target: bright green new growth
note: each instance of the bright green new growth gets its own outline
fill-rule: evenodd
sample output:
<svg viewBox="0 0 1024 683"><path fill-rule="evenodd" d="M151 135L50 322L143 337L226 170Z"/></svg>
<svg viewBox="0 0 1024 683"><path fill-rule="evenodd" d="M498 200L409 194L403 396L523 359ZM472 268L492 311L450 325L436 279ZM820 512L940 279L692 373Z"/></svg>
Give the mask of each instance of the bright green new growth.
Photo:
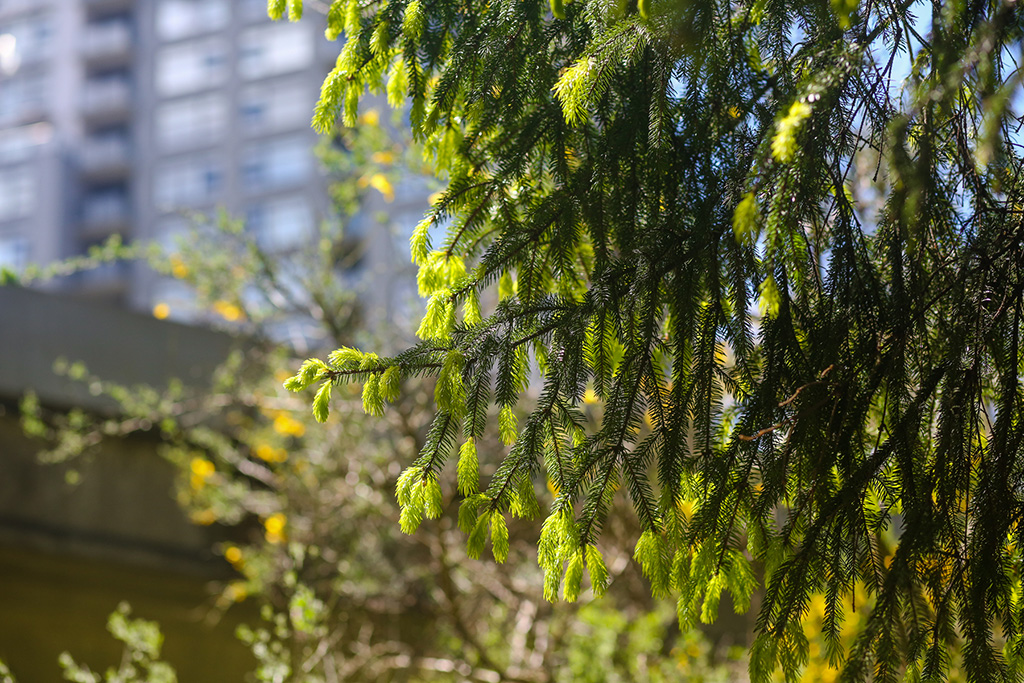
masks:
<svg viewBox="0 0 1024 683"><path fill-rule="evenodd" d="M454 415L457 419L461 419L465 412L465 403L466 393L462 375L464 360L461 352L456 349L447 354L435 386L435 402L440 409Z"/></svg>
<svg viewBox="0 0 1024 683"><path fill-rule="evenodd" d="M772 140L772 155L778 162L787 163L793 161L797 151L797 137L804 123L812 112L810 105L799 99L792 104L787 114L779 122L776 133Z"/></svg>
<svg viewBox="0 0 1024 683"><path fill-rule="evenodd" d="M437 377L437 416L398 493L404 531L414 530L439 498L447 463L458 452L459 524L475 557L491 538L495 556L503 557L504 516L535 513L534 483L550 482L555 491L538 545L547 599L579 597L587 573L596 593L608 578L595 550L614 499L628 496L641 531L633 552L656 594L675 594L681 623L714 620L724 590L741 609L759 584L765 587L750 666L754 680L765 681L777 667L795 677L809 650L799 622L813 593L826 600L825 649L849 680L943 679L956 648L972 681L1010 680L1020 668L1024 606L1020 598L1024 505L1024 354L1020 342L1024 303L1024 183L1018 133L1022 15L1016 3L697 2L628 4L609 0L369 3L345 0L330 5L328 36L347 36L314 114L314 127L329 131L339 117L352 125L363 91L405 93L413 133L447 186L409 240L426 306L418 345L392 358L304 366L288 385L293 390L393 373L388 382L425 374ZM869 595L863 629L850 652L841 644L844 608L859 589ZM469 474L483 436L496 436L509 448L478 460L498 462L488 482ZM519 417L514 412L527 388L536 397ZM371 412L383 408L379 386L365 403ZM447 225L443 244L431 244L430 233ZM600 408L600 424L590 429L586 412ZM457 446L473 438L473 460Z"/></svg>
<svg viewBox="0 0 1024 683"><path fill-rule="evenodd" d="M499 512L493 512L491 515L491 529L492 547L495 560L500 563L505 562L508 556L509 542L508 530L504 516Z"/></svg>
<svg viewBox="0 0 1024 683"><path fill-rule="evenodd" d="M332 385L331 382L323 382L316 393L313 402L313 414L316 420L322 423L326 421L329 415L329 405Z"/></svg>
<svg viewBox="0 0 1024 683"><path fill-rule="evenodd" d="M506 445L511 445L516 441L518 430L518 421L512 407L504 404L499 411L498 426L499 424L499 438L502 443Z"/></svg>
<svg viewBox="0 0 1024 683"><path fill-rule="evenodd" d="M268 0L267 5L267 12L270 19L279 20L287 14L288 20L294 22L301 20L304 9L303 0Z"/></svg>
<svg viewBox="0 0 1024 683"><path fill-rule="evenodd" d="M757 237L757 221L759 212L756 195L752 192L748 192L737 206L733 215L733 231L737 241L747 245Z"/></svg>
<svg viewBox="0 0 1024 683"><path fill-rule="evenodd" d="M457 486L459 493L465 496L469 496L478 492L479 484L479 465L477 452L474 437L469 437L460 449L457 470Z"/></svg>
<svg viewBox="0 0 1024 683"><path fill-rule="evenodd" d="M285 14L287 7L287 0L268 0L267 7L267 12L269 17L274 20L280 20Z"/></svg>
<svg viewBox="0 0 1024 683"><path fill-rule="evenodd" d="M405 471L396 484L396 496L402 508L400 519L400 524L403 532L410 534L414 532L422 522L424 518L433 519L440 517L443 512L443 500L441 490L436 478L423 473L415 468L410 468Z"/></svg>

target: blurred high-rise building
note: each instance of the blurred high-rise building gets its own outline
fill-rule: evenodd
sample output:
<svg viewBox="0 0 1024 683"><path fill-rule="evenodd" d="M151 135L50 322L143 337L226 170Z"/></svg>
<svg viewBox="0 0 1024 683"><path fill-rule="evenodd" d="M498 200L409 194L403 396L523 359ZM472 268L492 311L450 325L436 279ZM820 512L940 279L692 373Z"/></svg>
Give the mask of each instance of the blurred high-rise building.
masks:
<svg viewBox="0 0 1024 683"><path fill-rule="evenodd" d="M286 249L309 238L330 208L325 179L318 171L313 149L317 137L308 124L321 82L337 55L337 46L326 41L315 18L296 23L268 21L265 0L0 0L0 266L15 267L75 256L119 233L128 240L165 240L186 226L188 212L209 213L222 206L270 249ZM64 285L81 294L145 308L161 296L160 288L170 286L136 264L118 263L80 274ZM419 191L414 212L398 203L388 209L411 216L422 211L424 192Z"/></svg>

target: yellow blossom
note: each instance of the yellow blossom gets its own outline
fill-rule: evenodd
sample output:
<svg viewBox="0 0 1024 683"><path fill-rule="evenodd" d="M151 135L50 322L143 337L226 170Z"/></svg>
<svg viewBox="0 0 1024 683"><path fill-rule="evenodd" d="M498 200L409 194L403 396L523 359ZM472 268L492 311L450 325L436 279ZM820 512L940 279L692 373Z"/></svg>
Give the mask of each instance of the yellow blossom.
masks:
<svg viewBox="0 0 1024 683"><path fill-rule="evenodd" d="M273 425L273 429L280 434L287 436L291 436L300 437L304 435L305 429L305 425L287 414L282 412L277 415L274 419Z"/></svg>
<svg viewBox="0 0 1024 683"><path fill-rule="evenodd" d="M191 460L190 467L192 473L205 479L214 473L215 467L213 463L209 460L204 458L196 457Z"/></svg>
<svg viewBox="0 0 1024 683"><path fill-rule="evenodd" d="M380 117L379 112L375 109L370 109L359 117L358 122L365 125L374 126L378 126Z"/></svg>
<svg viewBox="0 0 1024 683"><path fill-rule="evenodd" d="M379 151L373 153L371 156L371 160L376 163L385 164L392 164L395 159L395 155L390 151Z"/></svg>
<svg viewBox="0 0 1024 683"><path fill-rule="evenodd" d="M388 179L382 173L376 173L371 176L369 180L369 184L380 192L385 198L389 202L393 201L395 197L394 189Z"/></svg>
<svg viewBox="0 0 1024 683"><path fill-rule="evenodd" d="M267 531L271 533L279 534L283 529L287 520L285 515L282 513L274 513L265 520L264 525Z"/></svg>
<svg viewBox="0 0 1024 683"><path fill-rule="evenodd" d="M284 530L287 520L286 516L282 513L275 513L267 518L264 522L265 532L265 537L268 542L273 544L280 543L284 538Z"/></svg>
<svg viewBox="0 0 1024 683"><path fill-rule="evenodd" d="M212 509L205 509L200 511L195 512L190 516L193 522L206 526L210 525L217 521L217 516Z"/></svg>
<svg viewBox="0 0 1024 683"><path fill-rule="evenodd" d="M224 552L225 559L233 565L239 565L242 561L242 551L237 546L229 545Z"/></svg>
<svg viewBox="0 0 1024 683"><path fill-rule="evenodd" d="M265 443L260 443L255 447L254 452L257 457L267 462L284 462L287 458L287 452L282 448L275 448L269 444Z"/></svg>
<svg viewBox="0 0 1024 683"><path fill-rule="evenodd" d="M178 279L182 279L188 276L190 270L183 260L178 254L175 254L170 257L170 264L172 276Z"/></svg>
<svg viewBox="0 0 1024 683"><path fill-rule="evenodd" d="M215 467L212 462L204 458L197 457L192 459L190 464L191 474L190 482L193 490L201 490L205 485L207 480L215 471Z"/></svg>
<svg viewBox="0 0 1024 683"><path fill-rule="evenodd" d="M213 310L226 320L233 322L240 319L243 315L241 309L236 305L225 300L219 300L213 303Z"/></svg>
<svg viewBox="0 0 1024 683"><path fill-rule="evenodd" d="M240 602L246 598L248 594L247 588L245 582L241 581L234 581L225 588L224 595L227 599L236 602Z"/></svg>
<svg viewBox="0 0 1024 683"><path fill-rule="evenodd" d="M165 319L169 316L170 312L170 307L165 303L162 302L157 304L153 308L152 313L154 317L161 320Z"/></svg>

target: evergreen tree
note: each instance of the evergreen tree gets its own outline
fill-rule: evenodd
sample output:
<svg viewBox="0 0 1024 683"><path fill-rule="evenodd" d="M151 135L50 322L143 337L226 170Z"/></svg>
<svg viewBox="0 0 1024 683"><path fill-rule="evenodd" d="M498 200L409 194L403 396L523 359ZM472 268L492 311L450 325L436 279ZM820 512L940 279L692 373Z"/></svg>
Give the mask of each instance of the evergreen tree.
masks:
<svg viewBox="0 0 1024 683"><path fill-rule="evenodd" d="M174 380L165 385L125 385L93 373L81 362L59 361L54 370L91 392L108 397L117 410L101 415L43 404L31 394L22 401L22 425L40 446L39 461L74 467L107 457L111 444L143 438L176 471L175 497L196 524L216 525L214 551L235 570L211 583L210 618L245 601L252 616L236 632L255 657L248 681L359 681L417 683L457 680L545 683L688 680L725 683L742 667L733 639L708 639L698 629L678 630L671 602L651 599L639 571L629 563L628 540L637 534L625 500L603 537L610 543L608 600L590 604L545 604L535 542L539 521L510 528L507 563L475 562L467 558L451 500L462 495L453 487L440 505L452 513L432 534L402 535L390 494L401 471L396 462L413 458L422 445L433 404L430 382L410 382L382 420L361 420L364 404L356 385L335 391L331 423L316 429L304 397L287 393L280 385L301 354L326 353L342 343L385 343L360 326L361 307L354 292L345 288L340 267L361 256L342 228L378 192L386 198L417 150L370 109L362 113L357 130L338 128L318 152L330 175L337 222L322 225L317 240L298 249L266 251L241 223L224 216L200 220L172 246L109 243L88 256L29 271L24 280L88 267L98 260L139 258L192 294L187 310L192 320L241 334L240 347L217 369L207 387ZM158 661L160 636L154 623L129 619L125 606L110 616L110 630L127 645L120 668L107 670L109 681L167 683L167 665ZM67 680L100 683L101 678L69 655L60 659ZM500 448L495 438L480 440L481 468L486 472ZM181 310L163 301L153 308L156 317ZM379 231L398 227L386 215L377 217ZM600 419L600 407L593 401L587 411L592 424ZM0 660L0 683L13 683L4 667ZM88 465L68 479L92 477Z"/></svg>
<svg viewBox="0 0 1024 683"><path fill-rule="evenodd" d="M393 105L410 101L410 126L449 185L410 240L422 295L429 297L418 346L388 359L348 348L306 363L286 385L296 391L315 386L314 415L327 419L332 385L358 380L368 412L379 413L408 376L435 374L437 414L421 453L398 482L404 531L440 513L441 479L447 462L464 497L459 517L473 555L490 540L499 561L507 553L507 517L537 513L534 486L548 481L557 493L538 542L547 598L577 598L584 573L599 594L607 576L599 545L610 504L627 495L642 528L634 550L655 594L675 593L681 622L714 619L723 589L742 608L763 575L764 591L749 668L759 682L779 667L793 677L809 654L799 621L814 593L824 596L823 637L827 654L847 680L943 679L955 653L971 681L1018 678L1024 613L1021 584L1024 447L1021 324L1024 302L1020 102L1022 13L1015 1L895 2L738 0L549 0L336 0L328 10L328 37L346 36L336 67L325 81L313 124L326 131L339 116L352 125L364 89L385 89ZM509 446L488 482L478 482L475 443L491 429ZM851 606L869 613L851 650L842 647L842 621ZM580 404L596 398L605 408L599 429L586 429ZM270 0L271 16L301 15L301 1ZM532 394L521 425L514 410L524 394Z"/></svg>

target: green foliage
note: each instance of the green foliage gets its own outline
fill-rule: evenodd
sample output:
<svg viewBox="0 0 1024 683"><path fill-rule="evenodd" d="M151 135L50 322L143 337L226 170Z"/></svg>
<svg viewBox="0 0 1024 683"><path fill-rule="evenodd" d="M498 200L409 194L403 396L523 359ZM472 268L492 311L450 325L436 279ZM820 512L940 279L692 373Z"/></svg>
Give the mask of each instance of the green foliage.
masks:
<svg viewBox="0 0 1024 683"><path fill-rule="evenodd" d="M120 234L114 234L104 241L89 247L85 254L54 262L45 265L29 264L17 272L6 267L0 269L0 286L28 286L40 284L61 277L71 276L78 273L95 269L102 265L120 261L148 258L157 254L159 250L155 246L142 243L126 244Z"/></svg>
<svg viewBox="0 0 1024 683"><path fill-rule="evenodd" d="M670 681L686 681L692 683L728 683L739 679L743 648L734 648L724 653L715 653L711 645L694 630L674 639L667 636L672 618L671 612L660 605L636 619L628 620L620 613L603 609L596 602L581 608L578 628L568 639L566 646L569 655L566 662L558 671L555 680L577 683L609 683L639 681L666 683ZM712 666L712 659L716 659L721 663Z"/></svg>
<svg viewBox="0 0 1024 683"><path fill-rule="evenodd" d="M457 471L457 484L459 492L468 497L478 491L479 485L479 463L474 439L470 436L460 449Z"/></svg>
<svg viewBox="0 0 1024 683"><path fill-rule="evenodd" d="M595 546L586 546L585 551L585 563L589 572L593 591L596 597L600 597L607 589L609 578L609 574L600 551Z"/></svg>
<svg viewBox="0 0 1024 683"><path fill-rule="evenodd" d="M268 0L267 7L267 13L270 18L274 20L280 20L284 15L287 8L287 0Z"/></svg>
<svg viewBox="0 0 1024 683"><path fill-rule="evenodd" d="M715 654L697 632L679 635L660 604L660 618L649 619L650 600L620 543L636 532L632 523L606 530L607 548L578 547L560 536L555 564L581 557L579 595L606 593L601 602L586 606L586 623L576 619L580 604L546 605L533 537L561 479L535 489L533 474L522 469L498 473L503 448L495 435L484 434L492 388L475 375L467 382L464 357L452 350L437 354L437 370L448 382L434 383L355 346L380 342L358 327L359 305L351 293L338 286L340 266L350 262L342 227L325 226L316 245L289 253L266 254L235 220L202 221L171 253L150 252L154 268L187 284L195 295L194 318L246 333L242 350L232 355L203 388L172 381L166 387L122 386L97 376L80 363L61 361L57 371L116 401L121 413L107 418L57 411L26 398L24 422L34 437L51 440L44 459L73 462L77 456L102 456L101 443L130 436L159 437L158 453L176 468L178 500L197 524L216 524L225 539L213 548L236 573L212 586L214 604L222 610L242 600L258 603L262 619L238 630L257 661L252 680L271 682L508 680L540 683L577 680L580 663L593 655L592 641L580 633L599 633L603 643L616 642L615 628L629 633L629 656L602 656L601 667L608 680L634 680L645 671L683 666L672 648L701 649L679 670L710 672L723 679L729 671L711 664ZM368 181L385 170L373 155L392 149L374 119L365 112L361 131L339 131L346 155L327 148L328 164L347 181L332 189L345 217L378 187ZM504 392L511 435L519 433L513 397L528 384L528 356L512 355ZM283 325L301 320L302 338L327 360L302 363L296 351L276 341ZM591 414L579 412L557 429L581 439L596 426ZM318 423L305 398L330 386L330 420ZM454 482L432 453L461 444ZM545 457L557 459L552 435L525 423L523 433L553 448ZM451 413L431 426L433 399L443 396ZM390 493L393 489L403 507L398 525ZM488 542L500 564L472 559L486 554ZM413 460L418 452L425 455L403 473L396 463ZM564 566L552 568L557 593ZM378 413L390 404L380 419L365 420L364 411ZM364 383L361 393L343 378ZM477 435L455 438L460 429ZM571 526L571 514L556 517Z"/></svg>
<svg viewBox="0 0 1024 683"><path fill-rule="evenodd" d="M586 549L598 543L617 498L629 497L639 528L630 543L656 594L676 592L681 620L713 620L723 591L744 607L755 582L750 562L764 567L758 643L751 652L751 673L760 682L780 667L791 680L806 663L809 644L798 623L813 595L823 594L834 607L861 585L871 598L859 638L840 644L843 615L832 607L826 649L844 661L845 680L942 679L954 650L973 681L1011 680L1019 668L1023 527L1024 435L1021 329L1024 312L1024 179L1019 145L1022 11L1015 3L697 2L620 3L610 0L470 2L350 3L330 16L332 34L346 39L313 117L320 131L353 119L362 92L380 90L401 61L412 133L447 186L410 241L427 307L419 333L422 343L350 375L332 365L330 381L363 381L397 366L403 377L446 373L434 424L412 470L420 481L438 481L461 436L495 435L507 445L467 529L472 554L479 554L487 532L483 519L512 510L522 480L546 479L558 485L538 546L547 598L580 593ZM583 428L588 390L603 407L600 425ZM888 565L877 548L892 529L899 543ZM457 319L460 304L487 302L479 314ZM449 362L457 352L465 404ZM433 227L449 230L442 244L430 244Z"/></svg>
<svg viewBox="0 0 1024 683"><path fill-rule="evenodd" d="M4 662L0 659L0 683L16 683L11 672Z"/></svg>
<svg viewBox="0 0 1024 683"><path fill-rule="evenodd" d="M107 628L113 637L124 644L124 653L118 668L109 667L103 676L91 671L88 666L79 663L66 651L59 656L59 663L63 671L64 680L76 683L177 683L177 677L173 667L159 659L164 638L157 623L151 621L130 618L131 612L128 603L121 603L108 619Z"/></svg>
<svg viewBox="0 0 1024 683"><path fill-rule="evenodd" d="M313 414L317 422L325 422L329 414L329 406L332 384L329 382L324 382L320 387L317 392L313 402Z"/></svg>
<svg viewBox="0 0 1024 683"><path fill-rule="evenodd" d="M492 548L494 557L497 562L503 563L507 560L509 549L509 534L504 516L498 512L492 512L490 516L491 522L491 530Z"/></svg>

